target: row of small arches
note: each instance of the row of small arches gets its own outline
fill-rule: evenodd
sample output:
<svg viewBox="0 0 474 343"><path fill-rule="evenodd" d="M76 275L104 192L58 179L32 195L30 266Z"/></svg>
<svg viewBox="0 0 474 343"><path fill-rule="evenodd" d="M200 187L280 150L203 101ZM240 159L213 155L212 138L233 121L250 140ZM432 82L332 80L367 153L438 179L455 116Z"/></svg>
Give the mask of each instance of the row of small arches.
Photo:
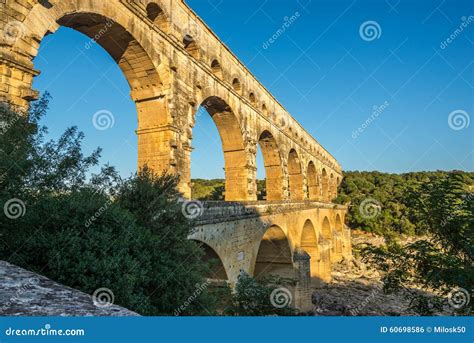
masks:
<svg viewBox="0 0 474 343"><path fill-rule="evenodd" d="M271 113L265 103L260 104L254 91L245 92L242 83L238 77L234 77L231 83L232 89L239 95L244 96L253 107L267 117ZM169 28L168 17L162 8L156 2L152 2L147 5L146 9L148 18L159 28L164 31L165 31ZM304 135L299 135L298 130L293 130L293 126L289 126L288 131L293 137L295 140L309 148L311 153L317 154L322 159L332 167L336 167L333 161L326 157L320 150L310 146L308 140L304 138ZM190 33L186 33L183 38L182 43L185 50L195 59L200 60L201 56L199 47L195 39ZM219 79L224 81L224 74L221 62L217 58L213 58L209 66L212 73ZM288 123L280 124L274 113L273 116L273 120L279 125L283 126Z"/></svg>

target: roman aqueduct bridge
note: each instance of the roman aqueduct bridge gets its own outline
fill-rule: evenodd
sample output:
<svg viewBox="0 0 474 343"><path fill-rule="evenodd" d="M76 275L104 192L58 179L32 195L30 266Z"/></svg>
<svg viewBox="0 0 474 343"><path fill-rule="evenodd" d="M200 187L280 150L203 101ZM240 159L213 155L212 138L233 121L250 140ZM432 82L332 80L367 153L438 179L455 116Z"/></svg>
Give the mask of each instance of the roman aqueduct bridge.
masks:
<svg viewBox="0 0 474 343"><path fill-rule="evenodd" d="M351 255L350 237L344 224L346 207L330 204L343 177L340 165L283 107L191 9L183 0L4 0L0 2L0 100L24 108L39 95L32 87L33 78L40 74L34 64L42 39L62 26L74 29L90 37L90 43L102 46L117 63L129 83L131 97L136 105L138 126L136 132L138 136L138 167L146 164L157 172L166 170L180 176L180 190L186 199L191 197L191 177L192 133L199 107L206 109L219 131L225 163L225 202L205 204L203 217L196 220L196 231L191 238L204 242L210 254L219 257L225 271L223 276L234 283L240 270L259 275L272 271L286 275L296 275L299 281L296 301L302 308L312 279L329 280L331 263ZM256 153L259 144L265 165L267 197L265 202L257 202L256 169ZM240 213L229 216L229 210Z"/></svg>

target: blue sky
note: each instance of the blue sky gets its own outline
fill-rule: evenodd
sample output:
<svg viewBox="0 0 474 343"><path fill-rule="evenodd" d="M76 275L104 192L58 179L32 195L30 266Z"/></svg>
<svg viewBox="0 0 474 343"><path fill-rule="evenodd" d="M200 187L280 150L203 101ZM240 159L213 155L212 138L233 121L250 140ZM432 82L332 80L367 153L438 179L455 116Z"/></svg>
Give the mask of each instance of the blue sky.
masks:
<svg viewBox="0 0 474 343"><path fill-rule="evenodd" d="M336 157L345 170L377 170L396 173L423 170L461 170L474 171L474 121L467 126L474 114L474 16L473 1L393 0L389 1L271 0L258 1L188 0L189 4L300 123L330 152ZM35 81L34 88L52 93L51 108L43 123L50 128L50 138L57 138L68 126L77 125L86 135L84 150L88 153L98 146L104 148L102 162L116 166L122 175L127 176L136 170L137 140L134 131L137 127L135 106L129 97L129 88L119 68L99 45L85 50L86 37L70 29L63 28L43 40L35 65L42 73ZM196 120L193 144L196 149L192 155L192 177L211 178L223 177L223 160L218 133L208 114L202 113ZM101 110L111 111L115 119L113 128L97 131L92 124L93 114ZM298 12L299 16L286 32L265 48L264 44L283 24L285 20ZM258 161L258 178L265 177L260 155ZM370 31L360 30L367 25L375 28L377 36L370 36ZM452 34L454 38L450 43L443 44ZM454 33L465 22L462 32ZM368 118L370 123L363 127Z"/></svg>

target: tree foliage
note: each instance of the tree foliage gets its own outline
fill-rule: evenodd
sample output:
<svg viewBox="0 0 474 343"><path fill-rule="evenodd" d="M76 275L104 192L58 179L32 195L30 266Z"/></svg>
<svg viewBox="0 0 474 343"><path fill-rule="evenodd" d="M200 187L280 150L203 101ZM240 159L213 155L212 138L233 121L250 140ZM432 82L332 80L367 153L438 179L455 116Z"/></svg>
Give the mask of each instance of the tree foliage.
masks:
<svg viewBox="0 0 474 343"><path fill-rule="evenodd" d="M70 128L56 141L45 141L44 136L47 131L39 122L47 110L49 96L45 96L32 107L29 115L19 114L5 106L0 109L0 121L3 125L0 137L0 203L6 215L0 216L0 258L46 276L56 281L91 294L98 288L109 288L114 294L116 303L146 315L173 314L196 290L196 286L205 282L204 276L207 272L207 265L201 261L203 252L198 245L187 239L191 226L181 214L176 178L167 175L157 176L145 169L129 180L121 180L113 168L105 166L100 174L87 178L90 167L98 164L100 153L99 148L89 156L83 156L81 145L84 136L75 128ZM214 314L217 298L210 292L205 291L179 312L183 314Z"/></svg>
<svg viewBox="0 0 474 343"><path fill-rule="evenodd" d="M345 172L335 203L349 204L348 226L352 229L357 229L393 237L401 234L410 235L422 235L426 233L428 228L425 222L426 213L420 212L421 208L413 201L421 194L425 194L422 189L446 177L450 173L445 171L427 172L417 172L402 174L391 174L376 172L359 172ZM365 200L380 205L379 213L373 217L365 215L364 211L361 211L361 205ZM474 178L474 173L458 172L471 183Z"/></svg>
<svg viewBox="0 0 474 343"><path fill-rule="evenodd" d="M296 314L296 310L290 306L290 302L281 304L277 303L278 299L271 299L276 297L274 291L278 291L278 288L293 281L274 277L258 280L245 273L241 273L235 288L231 303L226 309L225 313L229 315L259 316L274 315L287 316Z"/></svg>
<svg viewBox="0 0 474 343"><path fill-rule="evenodd" d="M469 299L474 281L474 266L473 262L474 250L473 244L474 236L474 197L472 179L464 173L452 172L429 183L413 185L407 195L407 202L411 203L410 215L427 237L403 246L394 240L388 246L379 248L369 247L364 252L365 258L379 266L384 272L384 289L388 292L396 291L416 285L420 286L427 292L407 292L413 308L420 314L431 314L445 304L439 296L446 298L453 309L462 314L469 314L473 308L473 303ZM426 296L434 291L438 297Z"/></svg>

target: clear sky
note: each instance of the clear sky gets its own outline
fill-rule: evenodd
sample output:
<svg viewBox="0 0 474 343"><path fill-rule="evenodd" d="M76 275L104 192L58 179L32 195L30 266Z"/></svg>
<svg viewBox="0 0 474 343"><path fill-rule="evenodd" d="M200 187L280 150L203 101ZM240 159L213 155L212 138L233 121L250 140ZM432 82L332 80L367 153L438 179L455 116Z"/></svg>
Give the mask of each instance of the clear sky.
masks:
<svg viewBox="0 0 474 343"><path fill-rule="evenodd" d="M444 1L422 0L261 0L188 0L187 2L294 117L337 159L345 170L377 170L396 173L423 170L474 170L474 121L474 73L474 2L469 0ZM99 145L104 149L102 161L115 166L126 177L136 170L137 140L134 131L137 126L136 109L129 96L129 88L119 68L99 45L85 50L86 37L70 29L63 28L44 39L34 65L43 73L35 81L35 89L52 93L51 108L43 123L50 128L50 137L57 138L68 126L77 125L86 135L84 150L88 152ZM223 177L223 159L218 133L207 113L202 113L197 117L193 143L196 149L192 155L192 177L209 178ZM92 124L92 115L101 110L111 111L115 124L109 129L100 132ZM298 16L286 31L269 44L269 40L290 16ZM264 177L260 155L258 177Z"/></svg>

